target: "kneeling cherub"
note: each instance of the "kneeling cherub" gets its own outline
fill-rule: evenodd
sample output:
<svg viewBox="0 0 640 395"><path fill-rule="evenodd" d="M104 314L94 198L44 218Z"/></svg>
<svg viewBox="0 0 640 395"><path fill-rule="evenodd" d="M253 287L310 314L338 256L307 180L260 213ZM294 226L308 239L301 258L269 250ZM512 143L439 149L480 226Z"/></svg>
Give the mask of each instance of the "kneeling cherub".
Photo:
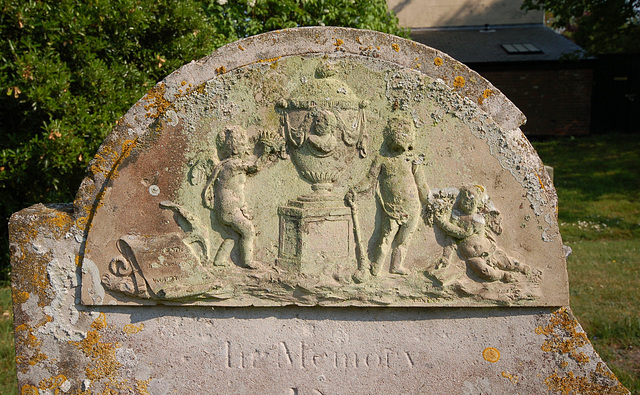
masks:
<svg viewBox="0 0 640 395"><path fill-rule="evenodd" d="M519 272L526 275L531 271L529 266L507 255L505 251L497 246L493 233L499 234L503 231L498 218L499 213L495 210L481 210L484 206L484 188L478 185L470 187L461 187L455 202L451 207L433 207L434 222L443 232L454 240L459 253L471 270L483 279L490 281L514 282L518 280L512 272ZM439 261L436 269L447 266L454 251L449 245L445 250L444 256Z"/></svg>

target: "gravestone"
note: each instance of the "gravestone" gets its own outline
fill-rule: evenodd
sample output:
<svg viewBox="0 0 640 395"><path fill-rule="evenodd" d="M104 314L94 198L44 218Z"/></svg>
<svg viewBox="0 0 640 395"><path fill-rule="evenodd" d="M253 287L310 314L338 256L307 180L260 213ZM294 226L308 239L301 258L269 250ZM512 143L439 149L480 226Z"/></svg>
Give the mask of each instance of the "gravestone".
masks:
<svg viewBox="0 0 640 395"><path fill-rule="evenodd" d="M594 351L570 310L565 258L556 218L557 198L547 171L518 127L526 120L521 112L484 78L437 50L382 33L340 28L301 28L268 33L227 45L206 58L185 65L154 87L122 118L96 154L73 204L37 205L15 214L10 222L18 381L23 393L268 393L272 394L605 392L628 393Z"/></svg>

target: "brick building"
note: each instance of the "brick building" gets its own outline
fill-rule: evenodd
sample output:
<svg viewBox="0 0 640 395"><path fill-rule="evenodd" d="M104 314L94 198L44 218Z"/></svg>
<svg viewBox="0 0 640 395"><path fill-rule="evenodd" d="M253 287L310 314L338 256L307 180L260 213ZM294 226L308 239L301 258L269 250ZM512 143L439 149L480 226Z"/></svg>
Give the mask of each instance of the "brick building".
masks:
<svg viewBox="0 0 640 395"><path fill-rule="evenodd" d="M478 72L490 81L518 106L529 119L522 129L527 135L557 135L562 134L577 135L589 133L591 118L591 102L593 79L593 62L589 60L576 60L581 54L581 48L566 38L544 25L544 14L540 11L523 12L520 8L523 0L478 0L471 2L464 0L389 0L388 5L398 14L401 26L412 27L411 36L414 40L447 53Z"/></svg>

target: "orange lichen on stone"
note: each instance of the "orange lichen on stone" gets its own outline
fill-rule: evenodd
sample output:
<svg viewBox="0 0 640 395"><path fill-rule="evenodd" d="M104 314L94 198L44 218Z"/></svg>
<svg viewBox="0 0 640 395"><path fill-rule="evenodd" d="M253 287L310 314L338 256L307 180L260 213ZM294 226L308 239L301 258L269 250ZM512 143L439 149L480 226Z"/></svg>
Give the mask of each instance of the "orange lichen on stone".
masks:
<svg viewBox="0 0 640 395"><path fill-rule="evenodd" d="M436 57L434 60L434 65L439 66L441 66L443 63L443 59L439 57Z"/></svg>
<svg viewBox="0 0 640 395"><path fill-rule="evenodd" d="M238 47L241 51L245 51L245 48L240 45L238 45Z"/></svg>
<svg viewBox="0 0 640 395"><path fill-rule="evenodd" d="M502 377L509 379L513 384L517 384L518 380L518 376L508 373L510 372L504 371L501 373Z"/></svg>
<svg viewBox="0 0 640 395"><path fill-rule="evenodd" d="M77 217L76 223L75 223L79 230L86 230L86 226L88 218L86 217L79 217L78 219Z"/></svg>
<svg viewBox="0 0 640 395"><path fill-rule="evenodd" d="M589 357L582 352L579 352L575 349L589 344L588 339L585 333L577 331L578 323L576 319L570 315L569 311L565 307L554 311L550 323L545 327L540 326L535 329L536 334L544 335L548 337L542 344L541 349L546 352L556 352L564 354L569 354L571 358L580 363L584 363L589 362Z"/></svg>
<svg viewBox="0 0 640 395"><path fill-rule="evenodd" d="M152 118L156 118L163 114L170 105L171 104L164 96L166 92L166 87L163 83L159 83L154 87L147 92L147 94L142 98L149 103L144 106L147 111L154 109L155 111L146 115L147 117Z"/></svg>
<svg viewBox="0 0 640 395"><path fill-rule="evenodd" d="M478 104L482 105L484 100L488 98L493 95L494 95L494 91L490 89L485 89L483 92L482 96L478 99Z"/></svg>
<svg viewBox="0 0 640 395"><path fill-rule="evenodd" d="M543 190L547 190L546 189L542 180L539 174L537 173L535 173L535 174L538 179L540 185Z"/></svg>
<svg viewBox="0 0 640 395"><path fill-rule="evenodd" d="M497 362L500 358L500 353L497 349L492 347L488 347L483 350L482 354L484 359L489 362L493 363Z"/></svg>
<svg viewBox="0 0 640 395"><path fill-rule="evenodd" d="M216 74L219 75L225 74L227 71L225 66L223 65L215 69Z"/></svg>
<svg viewBox="0 0 640 395"><path fill-rule="evenodd" d="M548 377L545 382L550 391L555 391L567 395L572 393L577 394L602 394L617 395L628 394L629 392L617 379L611 372L606 369L602 363L598 363L595 371L591 372L589 376L576 376L573 372L569 372L566 376L561 377L556 373Z"/></svg>
<svg viewBox="0 0 640 395"><path fill-rule="evenodd" d="M399 46L397 43L393 43L392 46L393 50L397 52L399 52L400 47Z"/></svg>
<svg viewBox="0 0 640 395"><path fill-rule="evenodd" d="M105 313L100 313L100 315L91 325L92 330L88 332L86 338L81 341L70 341L69 343L73 345L83 352L87 357L91 359L91 363L85 368L85 372L88 379L94 381L115 376L116 373L121 364L116 360L115 355L116 349L121 346L116 343L111 343L101 342L102 335L100 331L104 330L107 326Z"/></svg>
<svg viewBox="0 0 640 395"><path fill-rule="evenodd" d="M269 58L259 60L255 63L260 63L273 62L277 61L282 57L280 56L277 57Z"/></svg>
<svg viewBox="0 0 640 395"><path fill-rule="evenodd" d="M144 325L142 322L140 325L128 324L124 326L123 331L124 333L129 334L134 334L139 332L143 330L144 329Z"/></svg>
<svg viewBox="0 0 640 395"><path fill-rule="evenodd" d="M27 384L26 384L22 386L21 391L21 395L38 395L39 393L39 391L37 387Z"/></svg>
<svg viewBox="0 0 640 395"><path fill-rule="evenodd" d="M43 239L59 239L67 233L73 223L71 215L72 205L57 205L53 207L39 205L34 209L27 209L13 217L9 224L10 237L16 244L12 247L15 257L19 257L21 264L13 266L13 271L16 277L21 279L19 283L11 289L17 302L25 303L30 297L35 297L39 306L48 305L52 296L49 290L50 285L47 267L53 256L48 247L41 244Z"/></svg>
<svg viewBox="0 0 640 395"><path fill-rule="evenodd" d="M29 293L25 291L13 291L12 294L12 299L14 304L20 304L24 303L28 300L29 296Z"/></svg>
<svg viewBox="0 0 640 395"><path fill-rule="evenodd" d="M137 143L137 140L125 140L122 144L122 151L120 159L121 160L129 156L135 147Z"/></svg>
<svg viewBox="0 0 640 395"><path fill-rule="evenodd" d="M135 388L137 393L143 395L149 395L148 389L148 385L151 380L151 378L150 378L146 380L136 380L136 383Z"/></svg>
<svg viewBox="0 0 640 395"><path fill-rule="evenodd" d="M453 86L456 88L463 88L466 82L463 76L458 76L454 78Z"/></svg>
<svg viewBox="0 0 640 395"><path fill-rule="evenodd" d="M34 328L33 328L28 324L22 324L15 327L16 360L18 367L21 372L26 372L29 366L33 366L42 361L46 360L47 356L41 352L40 347L42 343L33 333Z"/></svg>
<svg viewBox="0 0 640 395"><path fill-rule="evenodd" d="M344 44L344 41L343 40L338 38L334 44L334 46L339 47Z"/></svg>
<svg viewBox="0 0 640 395"><path fill-rule="evenodd" d="M111 169L117 160L119 156L118 152L110 145L105 145L102 150L96 153L92 162L90 166L90 170L93 174L108 173Z"/></svg>
<svg viewBox="0 0 640 395"><path fill-rule="evenodd" d="M39 390L56 390L62 386L67 379L64 375L56 375L58 376L51 377L47 379L42 380L38 385ZM55 392L58 393L58 391Z"/></svg>

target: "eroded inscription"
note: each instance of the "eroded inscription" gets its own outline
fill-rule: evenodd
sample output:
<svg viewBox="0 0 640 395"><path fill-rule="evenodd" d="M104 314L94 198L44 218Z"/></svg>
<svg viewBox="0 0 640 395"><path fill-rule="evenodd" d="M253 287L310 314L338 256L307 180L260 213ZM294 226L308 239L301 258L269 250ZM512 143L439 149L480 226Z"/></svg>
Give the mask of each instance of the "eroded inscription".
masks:
<svg viewBox="0 0 640 395"><path fill-rule="evenodd" d="M224 341L221 346L220 355L222 360L218 365L224 368L233 369L261 369L272 368L313 370L311 369L328 370L389 369L411 369L416 367L416 353L412 351L389 348L383 348L379 350L359 350L347 351L343 349L337 350L328 350L324 347L317 346L304 341L292 342L283 341L260 348L256 347L248 347L229 341Z"/></svg>

